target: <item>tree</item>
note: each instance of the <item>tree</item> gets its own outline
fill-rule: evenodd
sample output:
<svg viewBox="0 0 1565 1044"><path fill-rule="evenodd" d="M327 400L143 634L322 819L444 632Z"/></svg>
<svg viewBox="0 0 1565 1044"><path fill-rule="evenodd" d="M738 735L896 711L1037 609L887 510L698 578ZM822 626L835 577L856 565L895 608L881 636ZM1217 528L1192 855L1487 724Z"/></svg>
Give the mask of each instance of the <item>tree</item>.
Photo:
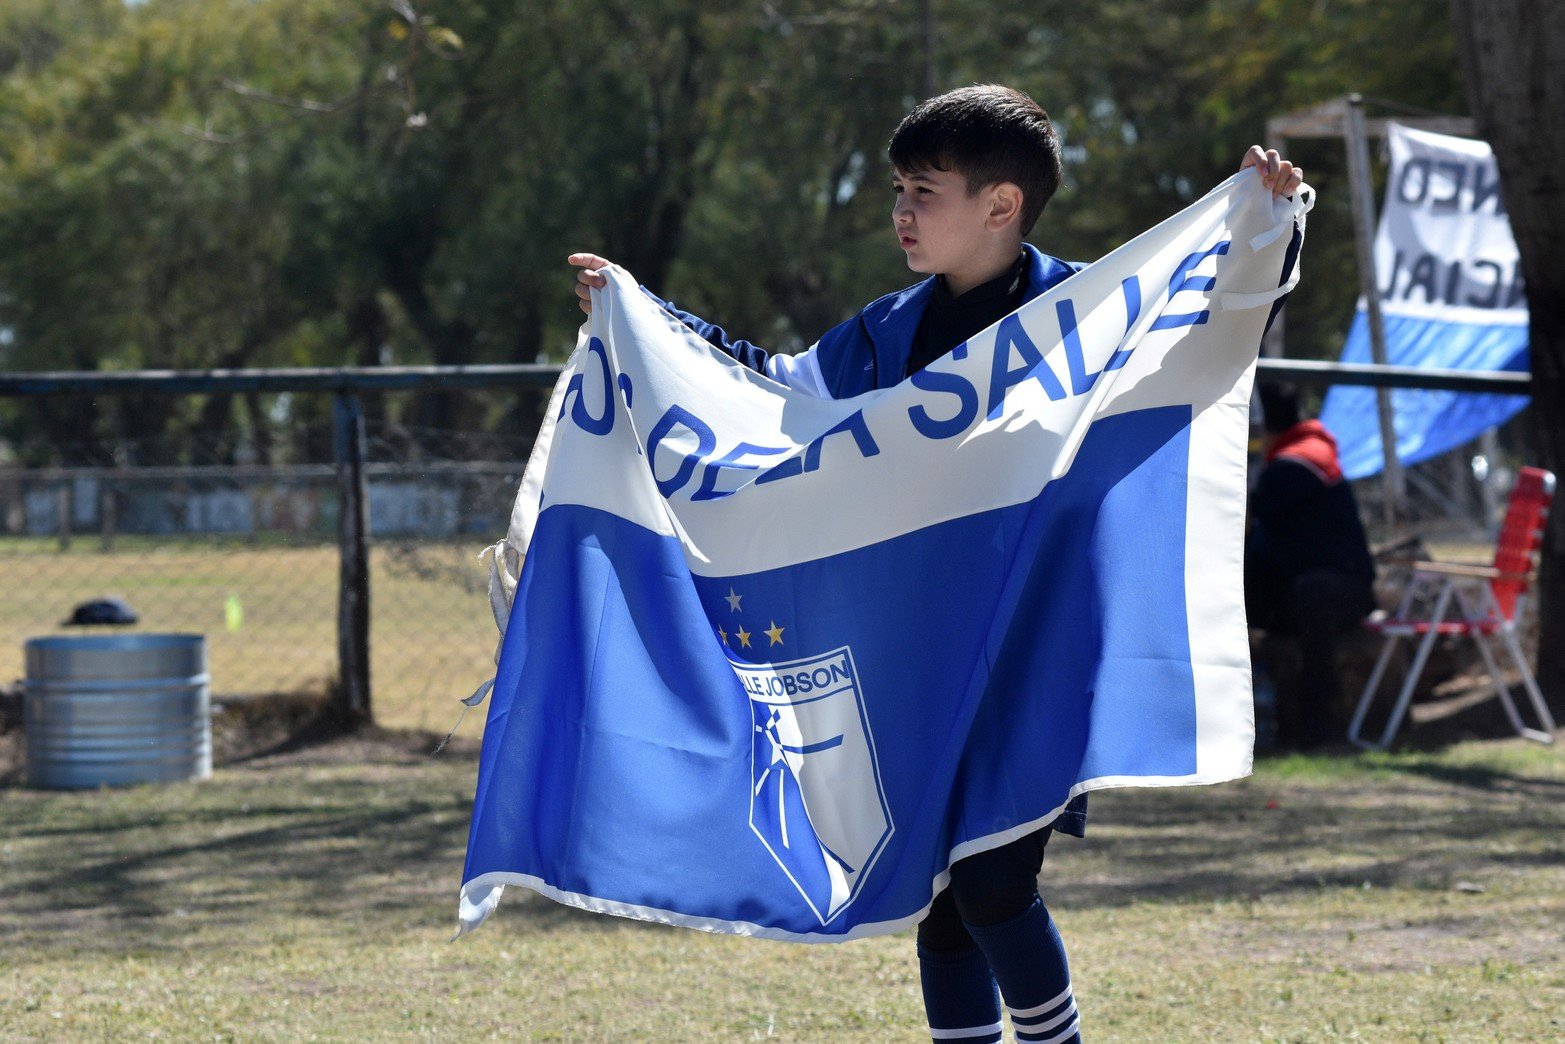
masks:
<svg viewBox="0 0 1565 1044"><path fill-rule="evenodd" d="M1028 89L1057 119L1068 147L1065 184L1032 236L1048 253L1089 261L1177 210L1229 173L1271 115L1355 90L1437 110L1460 105L1449 20L1439 6L1370 0L1103 0L1084 18L1077 3L976 0L797 0L716 5L695 0L280 0L246 5L224 0L11 0L0 13L0 369L521 362L568 351L579 321L563 256L592 249L623 263L653 289L769 347L802 347L863 302L911 281L889 233L888 134L924 90L994 80ZM69 439L165 438L170 448L191 434L221 457L283 425L261 404L179 403L171 414L107 400L82 412L25 404L0 421L0 436L48 455ZM1303 160L1321 193L1305 281L1290 303L1289 353L1321 357L1340 346L1356 291L1351 280L1324 278L1352 264L1338 149L1321 146ZM469 400L432 396L387 405L387 415L430 427L493 425ZM288 426L313 430L319 403L292 402Z"/></svg>
<svg viewBox="0 0 1565 1044"><path fill-rule="evenodd" d="M1546 0L1453 0L1452 11L1471 107L1481 136L1491 144L1497 160L1503 197L1519 251L1530 311L1529 346L1532 374L1532 434L1540 465L1565 476L1565 236L1565 135L1565 68L1558 59L1565 50L1565 6ZM1540 586L1539 682L1557 718L1565 721L1565 510L1554 510L1546 532Z"/></svg>

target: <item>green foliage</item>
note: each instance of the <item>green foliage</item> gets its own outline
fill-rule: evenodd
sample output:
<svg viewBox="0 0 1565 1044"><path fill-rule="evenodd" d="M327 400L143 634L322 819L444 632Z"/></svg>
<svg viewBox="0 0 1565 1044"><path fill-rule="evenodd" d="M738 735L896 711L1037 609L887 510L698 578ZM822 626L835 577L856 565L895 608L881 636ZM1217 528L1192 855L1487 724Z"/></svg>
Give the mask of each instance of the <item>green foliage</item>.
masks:
<svg viewBox="0 0 1565 1044"><path fill-rule="evenodd" d="M0 369L496 362L562 356L578 322L564 255L585 248L622 262L649 285L762 344L798 348L868 299L911 281L889 237L884 142L931 72L938 89L983 79L1027 88L1057 119L1069 148L1065 185L1033 235L1042 249L1089 260L1173 212L1228 174L1271 117L1355 90L1417 108L1463 111L1444 5L1389 5L1360 0L1106 0L1103 4L931 2L933 55L917 7L885 0L737 4L451 0L383 4L361 0L157 0L127 7L114 0L10 0L0 15ZM1289 312L1290 354L1321 356L1336 350L1355 294L1340 143L1320 140L1291 148L1321 192L1303 283ZM103 403L88 412L31 403L0 430L15 441L130 436L165 415L138 402ZM171 420L190 429L235 433L266 413L252 401L247 411L187 402ZM436 397L406 407L420 423L456 423L455 406Z"/></svg>
<svg viewBox="0 0 1565 1044"><path fill-rule="evenodd" d="M1096 6L1092 19L1075 18L1066 4L1055 4L1044 24L1057 26L1021 57L1015 81L1027 87L1056 118L1068 143L1082 149L1067 167L1067 184L1040 225L1040 244L1062 256L1091 259L1179 209L1233 172L1248 145L1265 143L1266 120L1311 107L1354 91L1412 108L1455 114L1466 112L1448 15L1442 4L1376 4L1365 0L1164 0L1155 4L1121 0ZM1291 300L1288 315L1288 353L1302 358L1336 355L1358 293L1343 143L1336 139L1293 141L1286 150L1320 194L1304 262L1305 277Z"/></svg>

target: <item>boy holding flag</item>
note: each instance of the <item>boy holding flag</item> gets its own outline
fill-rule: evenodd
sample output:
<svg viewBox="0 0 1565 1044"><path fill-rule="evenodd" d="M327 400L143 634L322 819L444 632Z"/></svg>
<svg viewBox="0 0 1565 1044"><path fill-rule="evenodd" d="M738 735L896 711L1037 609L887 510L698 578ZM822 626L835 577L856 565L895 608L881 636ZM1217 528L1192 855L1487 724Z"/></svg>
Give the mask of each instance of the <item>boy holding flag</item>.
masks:
<svg viewBox="0 0 1565 1044"><path fill-rule="evenodd" d="M926 100L906 115L891 139L894 232L912 270L930 278L870 303L796 356L770 354L667 302L657 302L711 345L782 384L824 397L843 399L908 379L958 345L1066 279L1080 267L1044 254L1024 241L1060 182L1060 141L1045 111L1020 90L980 84ZM1053 830L1082 837L1086 818L1086 798L1074 799L1051 824L1029 835L950 864L950 885L936 898L917 931L923 998L932 1040L978 1043L1001 1040L1001 997L1009 1011L1018 1040L1062 1044L1080 1038L1065 949L1036 887L1045 847ZM1273 152L1251 147L1240 168L1255 166L1274 196L1290 195L1302 184L1302 173ZM568 258L578 268L576 289L583 311L591 312L591 288L602 288L607 260L586 252Z"/></svg>

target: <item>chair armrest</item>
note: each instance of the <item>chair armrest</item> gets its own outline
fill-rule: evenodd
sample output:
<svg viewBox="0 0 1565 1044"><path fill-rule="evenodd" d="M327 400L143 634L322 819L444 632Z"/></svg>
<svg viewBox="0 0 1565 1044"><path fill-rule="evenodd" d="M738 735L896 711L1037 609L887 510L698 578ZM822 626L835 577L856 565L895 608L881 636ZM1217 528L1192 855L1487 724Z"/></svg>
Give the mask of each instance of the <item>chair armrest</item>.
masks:
<svg viewBox="0 0 1565 1044"><path fill-rule="evenodd" d="M1414 572L1495 580L1531 581L1535 578L1535 573L1509 573L1498 570L1491 566L1462 563L1431 561L1420 561L1411 564Z"/></svg>

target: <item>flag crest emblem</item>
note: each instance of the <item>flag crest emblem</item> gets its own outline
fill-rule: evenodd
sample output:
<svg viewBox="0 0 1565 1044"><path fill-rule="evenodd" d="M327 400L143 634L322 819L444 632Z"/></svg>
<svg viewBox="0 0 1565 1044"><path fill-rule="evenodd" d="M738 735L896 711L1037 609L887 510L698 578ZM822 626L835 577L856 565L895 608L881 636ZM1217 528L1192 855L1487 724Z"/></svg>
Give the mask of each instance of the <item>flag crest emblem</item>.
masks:
<svg viewBox="0 0 1565 1044"><path fill-rule="evenodd" d="M849 905L894 831L883 788L873 739L849 648L843 647L821 656L775 664L752 664L730 661L750 701L752 718L750 827L824 927Z"/></svg>

